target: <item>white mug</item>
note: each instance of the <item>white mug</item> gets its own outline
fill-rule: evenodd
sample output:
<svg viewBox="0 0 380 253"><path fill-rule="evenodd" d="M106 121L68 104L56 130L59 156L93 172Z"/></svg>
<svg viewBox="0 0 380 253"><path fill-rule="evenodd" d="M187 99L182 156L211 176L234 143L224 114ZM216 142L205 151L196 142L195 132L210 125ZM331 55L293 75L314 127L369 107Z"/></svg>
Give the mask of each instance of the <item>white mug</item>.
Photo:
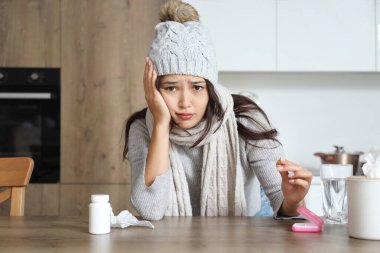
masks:
<svg viewBox="0 0 380 253"><path fill-rule="evenodd" d="M380 200L379 196L380 190L380 178L374 179L363 176L352 176L347 179L348 187L348 231L350 236L356 238L374 240L380 240Z"/></svg>

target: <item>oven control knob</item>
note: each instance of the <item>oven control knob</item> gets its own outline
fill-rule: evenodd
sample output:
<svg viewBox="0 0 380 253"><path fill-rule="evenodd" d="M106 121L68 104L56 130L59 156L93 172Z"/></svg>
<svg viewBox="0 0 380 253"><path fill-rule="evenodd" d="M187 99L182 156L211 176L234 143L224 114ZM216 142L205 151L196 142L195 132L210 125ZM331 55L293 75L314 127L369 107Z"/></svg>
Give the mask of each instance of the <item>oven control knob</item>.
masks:
<svg viewBox="0 0 380 253"><path fill-rule="evenodd" d="M34 72L30 75L31 80L35 81L39 79L39 77L40 77L38 73Z"/></svg>

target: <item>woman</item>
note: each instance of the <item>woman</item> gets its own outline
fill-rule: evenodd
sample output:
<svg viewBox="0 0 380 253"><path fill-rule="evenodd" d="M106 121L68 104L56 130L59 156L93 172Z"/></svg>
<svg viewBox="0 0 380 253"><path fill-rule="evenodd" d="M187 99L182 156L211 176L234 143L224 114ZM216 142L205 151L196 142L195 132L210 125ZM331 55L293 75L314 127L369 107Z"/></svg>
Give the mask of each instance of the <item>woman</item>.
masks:
<svg viewBox="0 0 380 253"><path fill-rule="evenodd" d="M276 162L283 154L282 146L276 139L277 131L272 128L264 112L252 101L244 96L232 95L217 82L216 58L206 32L199 21L198 13L191 5L178 1L168 1L161 9L160 18L161 22L155 27L156 35L146 62L144 74L144 90L148 107L134 114L127 122L124 155L130 161L132 172L132 180L131 203L144 219L159 220L165 215L189 216L194 215L211 216L222 215L253 215L260 210L260 183L270 201L275 215L293 216L297 215L296 208L303 204L303 199L309 189L312 176L310 172L289 161L282 159L276 169Z"/></svg>

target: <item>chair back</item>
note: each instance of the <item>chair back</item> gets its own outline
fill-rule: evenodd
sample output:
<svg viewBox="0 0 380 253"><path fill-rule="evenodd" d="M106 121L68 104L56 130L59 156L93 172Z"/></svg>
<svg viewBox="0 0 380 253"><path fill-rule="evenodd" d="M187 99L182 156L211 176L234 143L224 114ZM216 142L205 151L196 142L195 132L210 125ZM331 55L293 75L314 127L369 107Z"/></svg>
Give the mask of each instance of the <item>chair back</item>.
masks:
<svg viewBox="0 0 380 253"><path fill-rule="evenodd" d="M25 157L15 157L13 158L0 158L0 187L9 187L1 192L0 193L0 203L10 199L11 203L10 212L10 216L24 216L25 194L25 188L29 183L30 178L33 170L34 164L33 158Z"/></svg>

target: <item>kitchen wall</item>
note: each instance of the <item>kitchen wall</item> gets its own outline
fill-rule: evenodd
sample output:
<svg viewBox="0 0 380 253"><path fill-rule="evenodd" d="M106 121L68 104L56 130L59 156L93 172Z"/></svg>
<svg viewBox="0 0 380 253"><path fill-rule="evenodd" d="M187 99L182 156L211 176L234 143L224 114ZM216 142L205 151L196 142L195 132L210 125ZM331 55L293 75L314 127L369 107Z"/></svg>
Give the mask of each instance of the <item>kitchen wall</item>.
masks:
<svg viewBox="0 0 380 253"><path fill-rule="evenodd" d="M260 104L267 113L280 134L280 139L284 146L287 158L292 160L312 170L317 174L321 159L312 155L315 151L333 152L333 145L341 145L348 151L368 151L371 146L380 146L380 73L314 72L298 72L294 73L274 72L222 72L219 76L219 82L227 87L233 92L250 91L257 94Z"/></svg>

